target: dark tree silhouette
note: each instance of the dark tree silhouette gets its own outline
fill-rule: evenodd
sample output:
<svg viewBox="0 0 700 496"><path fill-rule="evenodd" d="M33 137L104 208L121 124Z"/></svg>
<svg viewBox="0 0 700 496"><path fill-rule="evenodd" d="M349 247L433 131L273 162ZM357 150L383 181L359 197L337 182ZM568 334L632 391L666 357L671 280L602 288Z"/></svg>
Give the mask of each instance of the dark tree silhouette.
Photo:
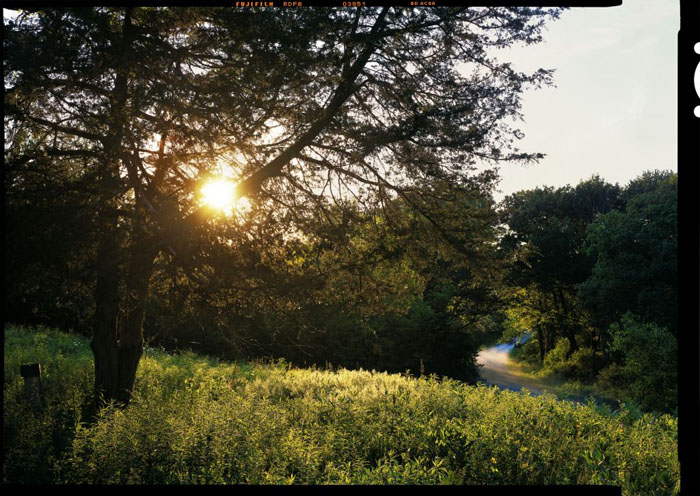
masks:
<svg viewBox="0 0 700 496"><path fill-rule="evenodd" d="M325 212L329 203L348 195L373 209L399 196L454 244L464 243L457 232L437 218L438 206L451 198L450 192L477 187L487 179L476 171L503 161L535 161L540 155L519 152L512 144L522 134L505 123L519 114L521 91L550 82L550 71L521 74L491 56L492 49L539 41L544 21L558 16L558 9L512 8L348 9L302 9L283 11L253 11L228 8L142 8L27 9L15 20L5 20L5 160L10 204L32 194L54 195L51 176L61 176L64 193L89 210L87 228L96 240L93 336L96 395L128 402L143 348L142 322L155 258L166 255L194 275L196 271L196 242L212 213L197 204L197 187L222 161L236 169L241 179L236 193L268 207L272 216L292 211L297 219Z"/></svg>

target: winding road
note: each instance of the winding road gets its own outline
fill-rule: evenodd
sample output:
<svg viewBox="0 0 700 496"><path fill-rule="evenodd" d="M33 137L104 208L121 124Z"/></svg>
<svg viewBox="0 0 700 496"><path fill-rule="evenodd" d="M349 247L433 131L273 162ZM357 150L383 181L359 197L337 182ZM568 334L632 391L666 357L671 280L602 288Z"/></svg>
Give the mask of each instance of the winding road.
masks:
<svg viewBox="0 0 700 496"><path fill-rule="evenodd" d="M556 394L560 399L577 403L586 403L586 397L570 394L559 394L550 386L530 377L519 374L509 366L509 353L514 347L514 342L494 346L481 350L477 356L477 363L482 365L480 372L482 382L488 386L496 386L502 389L517 391L525 388L535 396L547 393ZM615 400L607 398L595 397L597 403L605 404L613 409L619 408L619 403ZM521 343L527 340L531 336L527 334Z"/></svg>
<svg viewBox="0 0 700 496"><path fill-rule="evenodd" d="M502 389L507 389L515 391L519 391L524 388L528 389L532 393L536 395L543 394L546 390L544 385L533 379L514 373L508 365L508 355L514 346L513 342L505 344L500 344L480 351L477 356L477 363L483 366L480 371L482 380L486 385L491 386L495 385Z"/></svg>

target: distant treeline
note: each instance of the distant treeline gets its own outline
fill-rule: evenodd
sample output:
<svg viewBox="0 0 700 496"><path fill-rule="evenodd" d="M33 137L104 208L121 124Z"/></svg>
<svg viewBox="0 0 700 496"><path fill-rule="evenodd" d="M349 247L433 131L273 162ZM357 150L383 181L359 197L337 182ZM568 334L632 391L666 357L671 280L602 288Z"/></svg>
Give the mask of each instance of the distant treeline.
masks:
<svg viewBox="0 0 700 496"><path fill-rule="evenodd" d="M510 294L506 298L504 329L507 337L533 330L536 338L525 346L521 357L563 377L587 383L595 382L599 392L624 400L630 399L647 409L671 412L675 409L677 392L677 174L667 171L645 172L624 187L608 184L595 177L574 187L542 188L517 193L506 198L501 209L502 220L510 228L500 243L509 260L504 280Z"/></svg>

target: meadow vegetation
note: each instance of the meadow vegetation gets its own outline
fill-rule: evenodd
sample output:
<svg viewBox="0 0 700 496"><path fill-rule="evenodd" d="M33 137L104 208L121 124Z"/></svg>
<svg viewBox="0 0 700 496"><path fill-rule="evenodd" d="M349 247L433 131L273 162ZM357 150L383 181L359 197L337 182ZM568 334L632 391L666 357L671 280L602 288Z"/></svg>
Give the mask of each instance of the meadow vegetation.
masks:
<svg viewBox="0 0 700 496"><path fill-rule="evenodd" d="M608 408L559 401L553 396L536 397L429 376L417 377L368 371L298 369L281 360L273 363L226 362L193 353L170 353L147 347L132 400L126 409L107 406L89 423L84 411L92 392L92 356L85 338L44 328L30 329L10 326L5 329L4 438L4 482L43 483L254 484L605 484L622 486L624 494L665 495L679 493L679 464L677 458L677 418L624 408L612 413ZM44 376L44 405L36 410L24 401L19 364L40 361Z"/></svg>

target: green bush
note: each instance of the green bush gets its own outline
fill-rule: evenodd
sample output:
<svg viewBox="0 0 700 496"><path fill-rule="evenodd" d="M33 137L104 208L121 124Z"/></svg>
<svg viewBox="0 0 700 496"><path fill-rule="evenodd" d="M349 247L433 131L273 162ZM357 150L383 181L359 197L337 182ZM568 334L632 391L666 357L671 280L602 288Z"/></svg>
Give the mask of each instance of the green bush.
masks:
<svg viewBox="0 0 700 496"><path fill-rule="evenodd" d="M603 366L603 360L601 355L588 348L581 348L569 354L570 344L567 339L560 338L556 343L555 347L546 355L543 364L543 369L547 372L554 373L562 379L578 381L582 383L592 383Z"/></svg>
<svg viewBox="0 0 700 496"><path fill-rule="evenodd" d="M135 394L127 410L107 406L94 424L64 423L64 432L74 438L68 447L43 460L55 482L77 483L208 484L240 483L251 484L602 484L621 485L627 495L665 495L678 493L677 420L669 415L632 414L623 409L618 415L588 406L559 401L551 396L538 397L431 377L413 378L403 375L341 369L336 372L294 368L283 362L272 364L230 364L192 354L167 354L148 348L140 366ZM5 470L6 481L16 481L22 455L38 461L46 453L33 445L50 446L37 428L24 436L25 453L17 449L15 435L3 448L16 456L12 470ZM32 334L25 330L7 329L5 356L33 356L34 337L21 343L12 336ZM85 374L73 390L89 391L90 362L80 362ZM10 411L5 406L5 422L20 423L15 417L26 413L20 407ZM70 369L71 360L59 362ZM80 357L90 350L84 345Z"/></svg>
<svg viewBox="0 0 700 496"><path fill-rule="evenodd" d="M568 340L560 338L556 342L554 348L545 355L543 363L543 368L560 376L565 377L571 376L572 366L567 357L570 345Z"/></svg>
<svg viewBox="0 0 700 496"><path fill-rule="evenodd" d="M596 386L603 395L613 398L625 398L629 396L628 392L629 388L628 379L621 369L619 365L614 362L603 368L599 373L596 379Z"/></svg>
<svg viewBox="0 0 700 496"><path fill-rule="evenodd" d="M569 363L571 364L571 369L570 373L572 378L584 382L593 382L598 372L602 369L603 363L602 356L589 348L580 348L580 349L572 353L569 359Z"/></svg>
<svg viewBox="0 0 700 496"><path fill-rule="evenodd" d="M529 340L520 346L517 346L512 349L510 353L510 357L517 361L524 362L535 367L541 365L539 354L539 345L535 337Z"/></svg>
<svg viewBox="0 0 700 496"><path fill-rule="evenodd" d="M672 333L656 324L643 322L634 315L626 313L619 322L611 325L609 332L612 337L611 352L618 355L620 361L619 374L623 384L628 384L631 399L640 404L644 409L671 413L677 408L677 342Z"/></svg>

